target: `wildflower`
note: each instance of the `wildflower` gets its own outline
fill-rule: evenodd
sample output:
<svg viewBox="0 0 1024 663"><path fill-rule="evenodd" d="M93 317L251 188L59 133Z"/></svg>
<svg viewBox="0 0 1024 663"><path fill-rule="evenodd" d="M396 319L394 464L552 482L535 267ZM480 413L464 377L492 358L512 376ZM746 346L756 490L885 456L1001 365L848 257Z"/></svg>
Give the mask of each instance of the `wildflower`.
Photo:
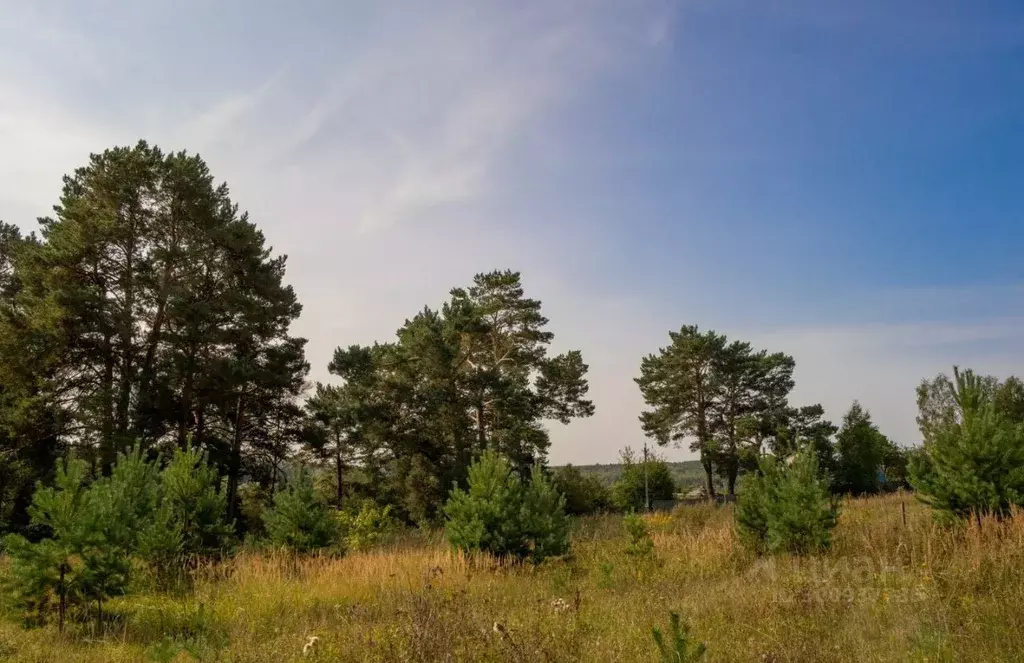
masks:
<svg viewBox="0 0 1024 663"><path fill-rule="evenodd" d="M315 636L310 636L308 640L302 649L302 656L308 656L314 652L317 644L319 641L319 637Z"/></svg>
<svg viewBox="0 0 1024 663"><path fill-rule="evenodd" d="M557 598L552 601L552 607L555 613L559 613L569 609L570 606L568 602L561 598Z"/></svg>

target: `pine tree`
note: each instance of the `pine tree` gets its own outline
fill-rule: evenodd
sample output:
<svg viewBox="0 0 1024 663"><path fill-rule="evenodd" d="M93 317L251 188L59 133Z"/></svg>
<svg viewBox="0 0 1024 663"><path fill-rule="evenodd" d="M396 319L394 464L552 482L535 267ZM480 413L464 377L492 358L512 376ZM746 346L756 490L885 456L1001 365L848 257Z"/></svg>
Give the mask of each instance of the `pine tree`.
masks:
<svg viewBox="0 0 1024 663"><path fill-rule="evenodd" d="M336 546L339 542L339 523L333 511L317 498L310 472L304 468L299 468L290 478L285 488L275 494L272 507L264 512L264 524L271 542L276 546L302 553L317 552Z"/></svg>
<svg viewBox="0 0 1024 663"><path fill-rule="evenodd" d="M788 552L798 554L812 553L829 548L831 544L831 530L835 527L838 515L826 482L820 475L815 455L811 449L801 450L788 465L770 456L761 459L760 472L749 477L739 498L735 512L736 522L741 538L752 548L760 553Z"/></svg>
<svg viewBox="0 0 1024 663"><path fill-rule="evenodd" d="M470 466L467 490L454 488L444 508L446 520L445 532L452 545L463 550L488 552L500 557L508 556L523 557L528 553L521 534L520 520L522 513L522 488L520 480L507 460L494 451L486 451L477 462Z"/></svg>
<svg viewBox="0 0 1024 663"><path fill-rule="evenodd" d="M231 200L226 185L216 186L203 159L182 152L167 154L143 141L132 147L118 147L91 156L87 165L67 176L53 218L41 219L41 237L13 241L15 259L1 266L5 300L0 325L0 374L5 391L16 385L19 407L8 410L0 401L0 420L9 412L34 410L34 428L55 427L49 438L75 445L93 474L108 474L117 454L141 439L148 447L184 447L190 433L228 477L228 510L232 509L238 480L245 470L262 477L264 461L279 463L286 448L281 433L299 412L296 401L308 369L303 356L305 340L289 336L288 327L301 311L293 290L284 284L285 258L273 256L261 232ZM24 358L6 350L7 340ZM19 438L39 431L20 429ZM43 384L33 383L32 375L43 376Z"/></svg>
<svg viewBox="0 0 1024 663"><path fill-rule="evenodd" d="M354 400L356 390L354 385L336 386L317 383L314 394L305 402L310 424L304 437L305 444L318 458L326 460L334 464L335 487L336 491L335 504L339 509L342 505L345 490L344 475L347 465L351 463L360 430L356 418L359 406Z"/></svg>
<svg viewBox="0 0 1024 663"><path fill-rule="evenodd" d="M180 541L176 549L180 555L208 555L222 552L229 546L233 531L232 523L226 520L225 494L215 468L209 464L205 453L189 444L183 449L177 449L161 475L162 504L165 511L158 514L168 529L155 531L150 545L157 545L157 536L161 541L158 546L165 551L173 550L175 539Z"/></svg>
<svg viewBox="0 0 1024 663"><path fill-rule="evenodd" d="M565 497L558 492L538 464L532 468L530 481L524 488L521 515L521 525L531 560L537 563L548 557L564 555L568 552L570 545L570 522L565 510Z"/></svg>
<svg viewBox="0 0 1024 663"><path fill-rule="evenodd" d="M639 415L645 434L663 444L688 440L691 450L699 452L706 479L707 495L713 498L715 494L714 476L716 471L725 477L730 494L734 494L737 478L741 470L753 466L767 429L777 426L778 417L786 408L786 399L792 387L793 358L784 354L753 350L749 343L736 341L729 343L726 337L713 331L700 332L696 326L684 326L677 332L669 332L671 343L654 354L644 357L641 362L641 376L635 379L649 408Z"/></svg>
<svg viewBox="0 0 1024 663"><path fill-rule="evenodd" d="M110 597L124 593L130 580L131 558L137 547L138 536L159 506L156 466L142 459L140 450L118 456L111 475L87 486L85 482L86 463L71 459L58 468L55 487L38 487L29 510L34 525L49 531L51 536L37 543L31 543L20 535L11 535L3 541L12 560L11 585L12 593L29 621L46 621L49 613L58 610L62 624L66 607L96 606L98 620L102 623L102 604Z"/></svg>
<svg viewBox="0 0 1024 663"><path fill-rule="evenodd" d="M454 488L444 508L446 519L446 533L451 544L463 550L487 552L496 556L539 561L547 557L565 554L569 548L569 521L564 509L565 501L546 477L538 465L533 468L530 481L524 485L510 462L497 452L489 450L469 468L468 490Z"/></svg>
<svg viewBox="0 0 1024 663"><path fill-rule="evenodd" d="M455 483L465 486L469 464L485 450L497 450L510 461L521 478L528 478L533 463L544 459L550 438L542 422L550 419L563 423L593 414L593 405L587 398L586 366L578 350L550 357L547 350L553 338L538 301L525 297L518 272L497 271L475 276L471 287L452 289L450 299L438 310L425 307L398 330L395 342L365 347L338 348L328 370L344 379L343 392L352 394L348 438L355 443L363 465L379 475L381 492L393 495L407 517L418 522L432 522L444 500L445 488Z"/></svg>
<svg viewBox="0 0 1024 663"><path fill-rule="evenodd" d="M915 455L910 467L911 481L923 500L935 508L940 517L950 518L975 516L979 520L985 513L1003 517L1015 506L1024 506L1024 426L1013 419L1012 411L1001 408L991 379L984 378L969 370L961 372L954 367L954 380L945 384L948 410L930 418L929 425L921 427L928 432L922 454Z"/></svg>
<svg viewBox="0 0 1024 663"><path fill-rule="evenodd" d="M851 493L856 495L877 493L880 488L879 475L886 452L890 444L889 440L882 434L871 420L869 412L855 401L843 419L843 425L837 436L837 448L836 488L838 492Z"/></svg>

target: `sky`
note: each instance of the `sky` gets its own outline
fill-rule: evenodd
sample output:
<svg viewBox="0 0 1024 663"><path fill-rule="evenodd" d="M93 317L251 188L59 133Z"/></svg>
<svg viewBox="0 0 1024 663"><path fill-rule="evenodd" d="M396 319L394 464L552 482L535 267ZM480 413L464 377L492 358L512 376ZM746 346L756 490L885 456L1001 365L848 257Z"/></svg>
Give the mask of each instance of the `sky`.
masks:
<svg viewBox="0 0 1024 663"><path fill-rule="evenodd" d="M615 462L620 448L644 444L637 417L644 405L634 382L641 357L667 344L669 331L694 323L796 358L794 405L820 402L837 422L855 398L869 409L882 431L904 446L918 443L914 386L955 364L1002 376L1024 371L1024 9L1019 0L749 0L433 0L178 1L0 0L0 218L31 230L58 200L62 175L86 163L89 153L145 139L166 149L199 152L279 253L288 254L288 278L305 308L292 332L307 337L311 378L323 380L334 347L391 339L403 320L484 270L521 270L527 295L542 300L557 351L579 348L589 366L594 417L552 427L551 463ZM669 459L692 458L688 449L665 449Z"/></svg>

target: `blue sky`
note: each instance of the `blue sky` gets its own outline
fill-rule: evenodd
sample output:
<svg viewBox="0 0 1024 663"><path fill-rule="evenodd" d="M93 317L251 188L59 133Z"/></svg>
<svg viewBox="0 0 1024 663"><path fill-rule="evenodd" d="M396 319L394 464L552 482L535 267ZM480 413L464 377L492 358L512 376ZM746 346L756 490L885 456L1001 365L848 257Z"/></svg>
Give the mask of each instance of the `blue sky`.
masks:
<svg viewBox="0 0 1024 663"><path fill-rule="evenodd" d="M62 174L85 162L89 152L146 138L168 149L198 150L289 261L289 276L306 308L294 331L308 337L313 376L322 379L333 347L388 338L407 316L483 270L510 267L522 270L528 294L543 299L559 348L580 347L589 363L596 417L553 430L553 462L612 462L620 447L643 443L636 418L642 404L633 381L641 356L664 344L668 330L693 322L796 356L796 403L822 402L835 420L856 397L869 408L884 431L905 445L916 442L914 384L957 363L1002 375L1023 371L1024 224L1024 6L1018 2L649 0L364 2L19 2L0 0L0 217L28 228L56 202Z"/></svg>

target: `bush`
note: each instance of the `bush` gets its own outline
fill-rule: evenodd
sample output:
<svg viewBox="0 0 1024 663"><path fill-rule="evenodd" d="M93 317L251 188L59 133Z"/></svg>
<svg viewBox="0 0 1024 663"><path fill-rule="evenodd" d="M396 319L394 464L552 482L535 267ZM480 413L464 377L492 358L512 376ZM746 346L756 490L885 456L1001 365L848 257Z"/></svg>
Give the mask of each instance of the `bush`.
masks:
<svg viewBox="0 0 1024 663"><path fill-rule="evenodd" d="M274 495L273 506L264 512L264 526L273 545L304 553L318 551L336 546L339 542L340 528L336 517L323 501L317 498L311 475L305 468L300 468L290 478L285 488Z"/></svg>
<svg viewBox="0 0 1024 663"><path fill-rule="evenodd" d="M611 496L608 490L597 477L585 474L571 464L557 468L553 473L552 482L557 490L566 498L566 513L573 515L586 515L605 510L611 506Z"/></svg>
<svg viewBox="0 0 1024 663"><path fill-rule="evenodd" d="M749 477L736 505L736 522L741 538L758 553L785 552L803 554L826 549L831 546L831 532L837 521L837 511L831 499L826 481L819 476L815 455L810 451L806 449L794 456L789 466L772 457L764 457L759 464L759 472Z"/></svg>
<svg viewBox="0 0 1024 663"><path fill-rule="evenodd" d="M630 511L646 509L645 495L649 494L650 500L673 500L676 487L670 471L664 460L653 456L646 461L637 462L631 450L627 449L622 454L622 474L612 487L611 496L615 506L625 511ZM645 486L645 466L646 470L646 489Z"/></svg>
<svg viewBox="0 0 1024 663"><path fill-rule="evenodd" d="M565 500L544 477L540 468L534 468L530 483L525 487L506 459L493 451L488 451L469 468L468 491L454 488L444 508L447 536L452 545L463 550L487 552L500 557L529 558L536 562L548 556L564 554L569 549L569 523L564 508Z"/></svg>
<svg viewBox="0 0 1024 663"><path fill-rule="evenodd" d="M397 520L392 514L393 507L389 505L382 507L371 500L364 500L355 505L351 505L338 512L337 516L340 529L347 550L366 550L380 545L388 541L398 529L399 525Z"/></svg>

